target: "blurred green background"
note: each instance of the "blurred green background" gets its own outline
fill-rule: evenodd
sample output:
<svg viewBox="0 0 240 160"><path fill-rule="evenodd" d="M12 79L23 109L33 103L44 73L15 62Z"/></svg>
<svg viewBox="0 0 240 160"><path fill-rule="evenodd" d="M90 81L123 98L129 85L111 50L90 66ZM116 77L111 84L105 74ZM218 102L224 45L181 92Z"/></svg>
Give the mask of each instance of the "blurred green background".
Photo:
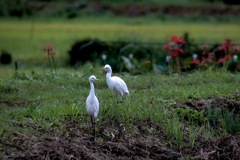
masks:
<svg viewBox="0 0 240 160"><path fill-rule="evenodd" d="M56 63L58 68L71 68L72 66L69 62L71 58L69 52L75 43L87 39L92 40L96 39L111 45L114 43L115 50L110 51L112 55L118 55L120 49L131 43L138 43L138 47L146 47L151 53L156 64L164 60L164 53L161 49L163 44L170 40L171 35L183 37L185 33L188 33L188 37L191 43L197 45L210 44L208 45L221 44L227 38L232 38L235 44L240 44L240 7L238 1L230 0L198 0L194 1L188 0L174 0L170 1L164 0L141 0L137 1L131 0L93 0L89 1L85 0L72 0L68 1L58 0L34 0L30 1L22 0L0 0L0 50L11 54L12 58L11 63L6 65L0 64L0 78L5 78L11 76L14 71L14 62L18 62L20 69L28 71L38 70L47 67L47 56L42 50L43 46L48 43L52 44L56 51ZM105 61L100 60L91 62L94 65L103 65ZM196 47L188 53L197 51ZM80 63L80 68L85 63Z"/></svg>

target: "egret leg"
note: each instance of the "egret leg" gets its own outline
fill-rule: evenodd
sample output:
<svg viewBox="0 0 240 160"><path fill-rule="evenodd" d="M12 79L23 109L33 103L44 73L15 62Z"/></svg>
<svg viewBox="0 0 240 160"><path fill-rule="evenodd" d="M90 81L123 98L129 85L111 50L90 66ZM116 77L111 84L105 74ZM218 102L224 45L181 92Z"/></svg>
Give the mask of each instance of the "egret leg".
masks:
<svg viewBox="0 0 240 160"><path fill-rule="evenodd" d="M92 115L91 117L90 115L91 123L90 133L92 133L93 123Z"/></svg>
<svg viewBox="0 0 240 160"><path fill-rule="evenodd" d="M118 101L118 97L116 93L115 95L117 103L117 104L121 102Z"/></svg>
<svg viewBox="0 0 240 160"><path fill-rule="evenodd" d="M93 117L91 115L92 128L92 132L94 139L95 142L96 133L95 128L95 121Z"/></svg>
<svg viewBox="0 0 240 160"><path fill-rule="evenodd" d="M93 132L94 140L95 142L96 135L95 122L94 120L93 123Z"/></svg>
<svg viewBox="0 0 240 160"><path fill-rule="evenodd" d="M123 95L122 97L121 95L122 101L120 100L119 102L117 99L117 103L123 103L124 101Z"/></svg>
<svg viewBox="0 0 240 160"><path fill-rule="evenodd" d="M122 102L124 102L124 97L122 95Z"/></svg>

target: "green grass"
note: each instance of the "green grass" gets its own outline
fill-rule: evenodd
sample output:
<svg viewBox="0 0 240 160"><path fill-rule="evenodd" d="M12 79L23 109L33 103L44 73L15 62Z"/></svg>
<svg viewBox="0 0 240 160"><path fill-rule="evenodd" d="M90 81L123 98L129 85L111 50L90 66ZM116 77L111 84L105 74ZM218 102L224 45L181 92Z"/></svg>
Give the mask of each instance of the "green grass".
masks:
<svg viewBox="0 0 240 160"><path fill-rule="evenodd" d="M0 82L0 87L1 93L0 98L1 102L0 123L1 132L8 131L12 132L16 131L21 133L30 134L37 132L36 127L45 130L49 128L55 128L56 132L64 132L64 128L58 128L65 122L66 117L70 117L78 122L80 126L85 126L88 122L85 109L85 102L86 98L89 93L89 88L88 76L93 73L101 80L95 83L96 94L100 102L100 109L99 120L96 126L108 125L112 119L117 119L125 125L129 132L136 121L140 122L149 119L154 123L158 123L163 129L165 134L169 137L171 145L181 148L184 142L185 127L189 128L189 147L194 148L197 138L202 135L207 135L205 140L224 135L233 132L239 132L239 118L230 118L233 114L230 112L222 116L217 113L215 115L210 109L208 114L204 114L187 108L180 110L174 108L175 104L183 103L192 99L205 99L211 97L226 97L233 93L239 93L239 74L233 74L229 73L208 71L204 72L196 72L185 76L173 75L170 76L158 74L149 74L137 76L126 75L121 77L125 80L128 85L131 96L125 98L125 102L117 105L115 97L108 88L105 81L105 74L95 69L90 71L69 72L65 71L60 71L55 74L47 72L37 72L30 74L19 72L12 78ZM208 128L208 121L218 121L217 117L223 123L223 130L216 128ZM35 126L22 128L23 124L25 126ZM185 116L190 117L186 121ZM198 122L201 122L199 126Z"/></svg>

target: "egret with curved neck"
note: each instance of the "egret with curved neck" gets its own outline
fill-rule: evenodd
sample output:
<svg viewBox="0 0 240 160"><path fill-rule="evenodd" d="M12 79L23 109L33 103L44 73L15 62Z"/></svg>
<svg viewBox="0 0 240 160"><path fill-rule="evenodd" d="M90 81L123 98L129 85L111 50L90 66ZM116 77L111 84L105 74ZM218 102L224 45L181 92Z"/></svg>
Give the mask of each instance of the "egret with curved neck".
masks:
<svg viewBox="0 0 240 160"><path fill-rule="evenodd" d="M106 74L106 78L107 84L110 90L115 94L116 97L116 99L119 94L122 98L122 101L124 101L124 98L123 97L127 95L131 95L130 94L128 90L128 88L126 84L121 78L116 76L112 76L112 70L110 65L107 64L101 69L107 72Z"/></svg>
<svg viewBox="0 0 240 160"><path fill-rule="evenodd" d="M89 77L90 87L90 92L86 100L86 109L88 114L91 118L92 127L94 139L95 141L96 134L95 130L95 126L99 111L99 103L98 99L95 94L94 86L93 82L98 79L93 75Z"/></svg>

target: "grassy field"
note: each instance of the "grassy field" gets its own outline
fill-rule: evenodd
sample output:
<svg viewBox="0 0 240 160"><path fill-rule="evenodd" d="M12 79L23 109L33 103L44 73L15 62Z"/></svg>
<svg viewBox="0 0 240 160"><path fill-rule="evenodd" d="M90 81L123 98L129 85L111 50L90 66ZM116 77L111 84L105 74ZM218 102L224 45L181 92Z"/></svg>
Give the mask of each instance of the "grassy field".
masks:
<svg viewBox="0 0 240 160"><path fill-rule="evenodd" d="M239 133L240 129L239 122L240 122L238 108L233 112L219 103L221 99L227 98L233 106L239 102L239 74L234 74L223 72L208 71L204 72L197 72L185 76L173 75L148 74L139 76L119 75L127 82L131 96L125 98L125 102L120 104L116 103L115 96L111 93L106 84L105 75L97 69L93 69L86 67L82 71L69 73L65 70L55 74L48 72L43 73L37 72L30 74L19 72L12 78L7 81L0 81L0 88L1 92L0 99L1 116L0 123L0 134L2 138L0 142L0 147L3 152L2 155L7 157L6 152L17 154L34 154L27 149L31 143L42 143L43 138L60 137L62 141L70 135L69 139L80 141L77 143L86 143L79 137L91 137L89 133L89 120L86 114L85 107L85 102L86 98L89 93L89 88L88 75L94 74L101 80L95 83L96 94L100 102L100 110L99 119L97 122L97 137L96 146L110 143L119 143L117 137L119 133L118 126L119 123L125 127L124 136L130 140L140 134L148 140L145 145L151 145L153 139L158 145L167 147L168 149L183 154L179 157L186 158L200 153L195 151L207 142L215 142L216 139L220 139L230 134ZM11 137L21 141L21 137L28 137L25 141L20 150L14 147L19 145L7 141ZM194 102L204 102L204 106L192 105L187 104ZM186 152L186 147L191 151L190 156ZM215 98L219 98L218 103L213 103ZM72 127L73 132L67 128ZM163 139L158 136L167 137ZM209 107L214 109L213 112ZM159 138L157 142L155 138ZM23 145L26 149L22 149ZM225 111L223 114L221 110Z"/></svg>

